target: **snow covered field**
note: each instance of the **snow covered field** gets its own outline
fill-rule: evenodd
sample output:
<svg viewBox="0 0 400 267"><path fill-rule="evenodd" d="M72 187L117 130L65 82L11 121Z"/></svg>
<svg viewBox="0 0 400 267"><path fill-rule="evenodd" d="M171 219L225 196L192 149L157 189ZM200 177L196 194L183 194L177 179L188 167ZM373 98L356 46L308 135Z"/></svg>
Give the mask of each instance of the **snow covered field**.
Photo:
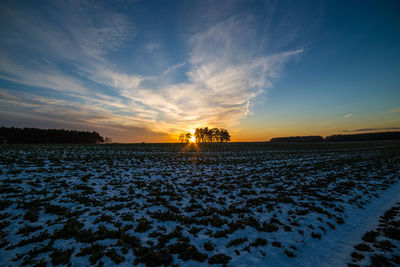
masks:
<svg viewBox="0 0 400 267"><path fill-rule="evenodd" d="M379 217L400 200L400 144L388 142L373 143L297 145L283 144L241 143L202 145L197 149L194 144L188 147L178 144L104 145L93 146L39 145L2 146L0 156L0 266L45 266L71 263L74 267L95 264L131 266L135 264L152 266L165 265L207 266L211 264L226 264L230 266L339 266L352 262L350 254L365 232L377 226Z"/></svg>

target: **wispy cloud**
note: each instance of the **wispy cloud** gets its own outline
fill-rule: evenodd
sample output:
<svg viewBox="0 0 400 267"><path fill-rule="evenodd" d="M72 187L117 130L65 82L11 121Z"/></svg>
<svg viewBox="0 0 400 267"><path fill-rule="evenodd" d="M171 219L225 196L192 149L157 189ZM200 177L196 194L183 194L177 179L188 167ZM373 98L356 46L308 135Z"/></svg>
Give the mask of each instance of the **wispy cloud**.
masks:
<svg viewBox="0 0 400 267"><path fill-rule="evenodd" d="M90 77L90 73L96 73L99 67L108 64L104 57L108 52L118 49L128 37L132 38L134 34L134 27L127 21L125 17L105 9L89 1L73 1L69 2L53 2L44 11L51 12L50 19L54 19L59 23L51 23L41 14L20 10L12 10L7 7L2 8L9 27L4 34L8 37L1 43L0 56L0 71L6 73L0 77L11 81L34 87L42 87L59 91L68 94L88 94L92 87L84 85L84 80ZM19 36L7 31L14 31L21 32L27 40L22 40ZM72 71L65 71L65 67L69 67ZM9 44L13 45L11 50Z"/></svg>
<svg viewBox="0 0 400 267"><path fill-rule="evenodd" d="M250 101L248 99L246 106L246 110L244 116L243 120L244 119L246 119L247 115L249 112Z"/></svg>
<svg viewBox="0 0 400 267"><path fill-rule="evenodd" d="M155 50L160 48L160 44L159 43L151 42L145 45L145 50L146 48L147 52L151 53Z"/></svg>
<svg viewBox="0 0 400 267"><path fill-rule="evenodd" d="M167 91L172 94L166 96L172 103L176 103L183 116L188 109L197 115L197 122L206 123L213 123L225 125L233 125L248 114L251 101L256 97L261 94L272 84L272 80L277 76L283 64L293 56L302 52L301 49L268 56L257 53L256 46L252 47L248 40L255 40L257 32L252 32L251 17L235 17L220 22L194 35L188 40L191 50L189 61L191 67L187 73L189 82L173 86Z"/></svg>
<svg viewBox="0 0 400 267"><path fill-rule="evenodd" d="M303 52L302 48L270 54L266 53L257 41L262 32L256 30L254 18L249 15L239 15L227 17L192 33L186 40L187 54L184 62L172 64L160 73L144 74L134 73L128 69L123 69L110 54L124 47L127 41L135 40L136 26L125 16L103 7L99 4L89 1L73 1L50 4L44 12L51 13L50 19L46 21L44 14L11 9L4 7L3 12L10 27L7 37L0 42L0 79L6 80L31 87L55 91L58 96L46 97L38 90L29 94L17 93L4 89L0 89L4 97L1 102L3 112L12 113L14 117L28 116L50 121L64 120L71 125L75 124L90 125L96 128L119 129L143 128L145 132L174 132L191 127L206 125L224 127L235 125L252 113L253 100L263 95L279 76L285 63ZM146 51L151 52L161 47L157 41L145 44ZM186 71L180 81L167 79L173 72ZM12 34L13 30L26 35L31 45L17 35ZM23 109L14 108L8 109L11 104L23 106ZM58 23L50 23L51 19ZM348 113L344 118L351 117Z"/></svg>
<svg viewBox="0 0 400 267"><path fill-rule="evenodd" d="M400 112L400 108L396 108L398 109L393 109L386 112L388 113L396 113Z"/></svg>
<svg viewBox="0 0 400 267"><path fill-rule="evenodd" d="M35 127L56 127L54 125L60 125L60 127L75 129L92 129L101 131L105 135L113 136L120 141L128 142L132 140L133 133L144 140L149 140L149 137L157 137L168 141L167 134L160 132L157 128L153 127L155 122L152 118L148 118L147 110L143 110L143 116L138 115L136 116L123 115L125 107L110 110L110 107L106 101L93 100L83 104L76 102L47 97L39 97L32 94L12 92L3 88L0 92L0 107L4 116L2 123L12 126L13 122L17 122L22 120L29 123L22 126L35 126L34 124L29 125L31 121L39 124Z"/></svg>
<svg viewBox="0 0 400 267"><path fill-rule="evenodd" d="M330 120L325 121L321 124L326 125L328 125L334 123L338 123L336 122L342 121L349 118L353 116L353 114L351 113L350 113L343 115L339 115Z"/></svg>
<svg viewBox="0 0 400 267"><path fill-rule="evenodd" d="M177 69L182 67L186 65L185 61L184 63L182 63L176 64L171 66L161 74L161 78L162 77L172 72Z"/></svg>
<svg viewBox="0 0 400 267"><path fill-rule="evenodd" d="M343 118L346 119L352 116L354 114L350 113L345 115L344 114Z"/></svg>

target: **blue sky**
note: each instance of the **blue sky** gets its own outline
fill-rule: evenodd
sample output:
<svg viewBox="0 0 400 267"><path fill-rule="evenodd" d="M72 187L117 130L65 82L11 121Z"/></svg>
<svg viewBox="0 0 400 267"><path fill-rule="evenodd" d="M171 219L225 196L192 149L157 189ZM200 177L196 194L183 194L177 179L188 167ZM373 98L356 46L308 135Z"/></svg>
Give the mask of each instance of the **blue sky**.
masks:
<svg viewBox="0 0 400 267"><path fill-rule="evenodd" d="M400 5L398 1L121 1L3 1L0 5L0 24L2 35L0 42L0 125L7 126L95 130L120 142L155 142L174 141L179 132L201 126L229 128L235 141L263 141L275 136L313 134L327 135L334 133L400 129L400 21L399 17Z"/></svg>

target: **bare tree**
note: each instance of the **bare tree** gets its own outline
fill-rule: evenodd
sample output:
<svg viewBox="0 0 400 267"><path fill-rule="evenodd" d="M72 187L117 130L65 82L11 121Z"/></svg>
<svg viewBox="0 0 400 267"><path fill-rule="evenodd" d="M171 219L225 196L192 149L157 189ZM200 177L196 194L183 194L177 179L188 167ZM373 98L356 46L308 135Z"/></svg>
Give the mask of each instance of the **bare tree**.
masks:
<svg viewBox="0 0 400 267"><path fill-rule="evenodd" d="M199 128L196 128L195 131L194 135L195 137L196 142L200 142L201 136L201 132Z"/></svg>
<svg viewBox="0 0 400 267"><path fill-rule="evenodd" d="M212 137L212 141L220 142L220 129L216 128L212 128L211 131L212 135L211 133Z"/></svg>
<svg viewBox="0 0 400 267"><path fill-rule="evenodd" d="M189 139L190 140L192 135L190 134L192 133L188 132L185 134L185 140L188 144L189 143Z"/></svg>
<svg viewBox="0 0 400 267"><path fill-rule="evenodd" d="M199 133L200 131L200 142L204 142L205 140L205 132L203 128L200 128Z"/></svg>
<svg viewBox="0 0 400 267"><path fill-rule="evenodd" d="M210 134L211 134L209 129L210 128L206 127L204 129L205 142L211 142L210 138Z"/></svg>
<svg viewBox="0 0 400 267"><path fill-rule="evenodd" d="M183 143L185 140L185 134L183 133L181 133L179 137L179 141Z"/></svg>
<svg viewBox="0 0 400 267"><path fill-rule="evenodd" d="M225 141L226 142L230 141L231 136L230 135L228 131L224 129L219 130L221 131L221 140L222 138L221 142Z"/></svg>

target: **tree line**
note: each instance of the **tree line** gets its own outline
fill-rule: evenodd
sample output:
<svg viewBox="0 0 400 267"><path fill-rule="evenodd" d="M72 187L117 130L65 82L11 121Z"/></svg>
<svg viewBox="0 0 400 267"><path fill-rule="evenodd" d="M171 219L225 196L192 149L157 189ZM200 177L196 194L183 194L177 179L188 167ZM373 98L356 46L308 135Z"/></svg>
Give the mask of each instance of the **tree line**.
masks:
<svg viewBox="0 0 400 267"><path fill-rule="evenodd" d="M229 142L231 137L229 133L226 129L218 128L212 128L210 129L207 127L203 128L196 128L194 134L192 135L190 132L182 133L180 134L179 141L182 142L186 142L188 143L192 137L192 136L194 136L196 143L211 143L215 142L220 143L225 142Z"/></svg>
<svg viewBox="0 0 400 267"><path fill-rule="evenodd" d="M85 143L90 144L101 143L105 141L103 137L99 133L95 132L71 130L57 129L49 129L27 128L17 128L13 127L9 128L5 127L0 127L0 143L15 144L22 143L20 144L27 143L69 143L69 144L76 143L80 144Z"/></svg>
<svg viewBox="0 0 400 267"><path fill-rule="evenodd" d="M336 142L357 141L369 141L390 140L400 140L400 131L396 131L398 132L383 132L367 133L353 134L339 135L335 135L327 136L325 139L326 142Z"/></svg>
<svg viewBox="0 0 400 267"><path fill-rule="evenodd" d="M320 136L299 136L271 138L270 142L294 142L296 143L301 142L306 143L329 142L340 142L363 141L369 141L392 140L400 140L400 132L399 131L395 132L386 132L364 133L356 134L334 135L328 136L324 138Z"/></svg>
<svg viewBox="0 0 400 267"><path fill-rule="evenodd" d="M300 143L298 142L312 143L323 142L324 140L324 138L320 136L292 136L290 137L281 137L273 138L269 141L272 142L293 142Z"/></svg>

